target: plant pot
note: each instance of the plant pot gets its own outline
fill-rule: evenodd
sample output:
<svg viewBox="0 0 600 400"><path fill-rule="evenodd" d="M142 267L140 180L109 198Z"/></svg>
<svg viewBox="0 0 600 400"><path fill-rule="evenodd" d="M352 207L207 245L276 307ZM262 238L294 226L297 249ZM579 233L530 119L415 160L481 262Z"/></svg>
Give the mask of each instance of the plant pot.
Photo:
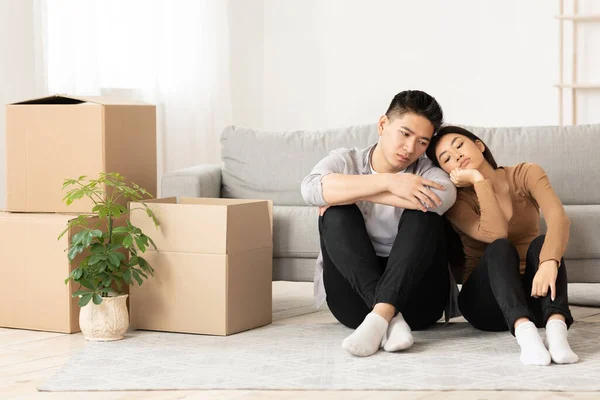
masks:
<svg viewBox="0 0 600 400"><path fill-rule="evenodd" d="M91 301L85 306L81 308L79 318L80 328L86 340L93 341L111 341L123 339L126 332L129 326L129 317L126 304L127 294L111 297L103 297L103 301L100 305L96 305Z"/></svg>

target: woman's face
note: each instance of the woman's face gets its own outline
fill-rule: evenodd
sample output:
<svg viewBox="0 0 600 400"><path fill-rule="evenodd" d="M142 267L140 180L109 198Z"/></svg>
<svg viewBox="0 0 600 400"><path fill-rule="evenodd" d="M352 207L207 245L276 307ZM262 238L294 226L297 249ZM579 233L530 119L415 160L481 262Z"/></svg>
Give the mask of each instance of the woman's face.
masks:
<svg viewBox="0 0 600 400"><path fill-rule="evenodd" d="M450 134L443 135L437 144L435 153L438 161L443 170L449 173L456 168L467 169L479 169L485 161L483 154L485 147L481 141L474 142L467 137L460 134Z"/></svg>

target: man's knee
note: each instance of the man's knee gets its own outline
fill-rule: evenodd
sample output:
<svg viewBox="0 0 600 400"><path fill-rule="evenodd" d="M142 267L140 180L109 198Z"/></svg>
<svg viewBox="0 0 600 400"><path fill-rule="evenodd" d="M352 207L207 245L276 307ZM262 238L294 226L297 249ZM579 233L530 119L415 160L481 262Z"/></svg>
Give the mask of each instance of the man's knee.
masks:
<svg viewBox="0 0 600 400"><path fill-rule="evenodd" d="M412 226L416 229L423 228L427 231L442 235L444 227L442 216L434 212L424 212L417 210L404 210L399 223L399 229L405 224Z"/></svg>
<svg viewBox="0 0 600 400"><path fill-rule="evenodd" d="M333 206L327 208L320 220L320 231L325 227L331 231L335 231L351 229L358 222L365 223L361 212L356 204L347 205Z"/></svg>

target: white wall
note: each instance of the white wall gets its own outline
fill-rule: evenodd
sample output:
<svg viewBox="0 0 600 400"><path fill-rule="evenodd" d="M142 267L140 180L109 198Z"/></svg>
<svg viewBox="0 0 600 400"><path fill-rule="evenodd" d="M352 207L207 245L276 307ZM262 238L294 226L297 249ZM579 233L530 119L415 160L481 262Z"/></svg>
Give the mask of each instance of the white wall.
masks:
<svg viewBox="0 0 600 400"><path fill-rule="evenodd" d="M247 63L232 63L232 83L239 82L234 88L234 123L269 130L316 129L374 122L385 111L395 93L408 88L425 90L436 97L443 107L448 122L490 126L552 125L558 124L558 91L553 86L558 80L558 22L554 17L558 12L558 0L507 0L503 1L445 0L412 1L408 0L254 0L247 2L231 0L240 13L250 9L263 11L263 49L255 24L249 27L248 20L232 19L232 50L254 48L251 70L255 78L262 62L263 76L251 85L239 85L240 77L249 72ZM585 25L579 32L580 78L600 82L600 24ZM580 93L579 123L600 123L600 91ZM598 12L599 1L580 0L580 12ZM565 122L570 123L568 92L565 101ZM565 70L565 78L570 78L570 71Z"/></svg>
<svg viewBox="0 0 600 400"><path fill-rule="evenodd" d="M40 54L35 49L39 44L34 39L35 33L39 27L34 25L35 8L38 4L33 0L0 0L0 210L6 206L6 168L5 145L5 104L38 96L43 89L43 73L40 63Z"/></svg>

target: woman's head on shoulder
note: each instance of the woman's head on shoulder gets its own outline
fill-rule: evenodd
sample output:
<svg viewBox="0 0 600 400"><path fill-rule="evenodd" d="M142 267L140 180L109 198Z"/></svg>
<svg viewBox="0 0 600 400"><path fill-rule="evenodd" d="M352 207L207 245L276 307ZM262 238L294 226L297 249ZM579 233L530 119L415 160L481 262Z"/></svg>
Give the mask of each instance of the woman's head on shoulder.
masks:
<svg viewBox="0 0 600 400"><path fill-rule="evenodd" d="M441 168L448 173L452 172L455 168L468 169L479 169L488 165L495 169L499 168L491 152L485 143L481 139L471 132L461 127L455 126L444 126L434 135L426 151L427 157L437 166Z"/></svg>

